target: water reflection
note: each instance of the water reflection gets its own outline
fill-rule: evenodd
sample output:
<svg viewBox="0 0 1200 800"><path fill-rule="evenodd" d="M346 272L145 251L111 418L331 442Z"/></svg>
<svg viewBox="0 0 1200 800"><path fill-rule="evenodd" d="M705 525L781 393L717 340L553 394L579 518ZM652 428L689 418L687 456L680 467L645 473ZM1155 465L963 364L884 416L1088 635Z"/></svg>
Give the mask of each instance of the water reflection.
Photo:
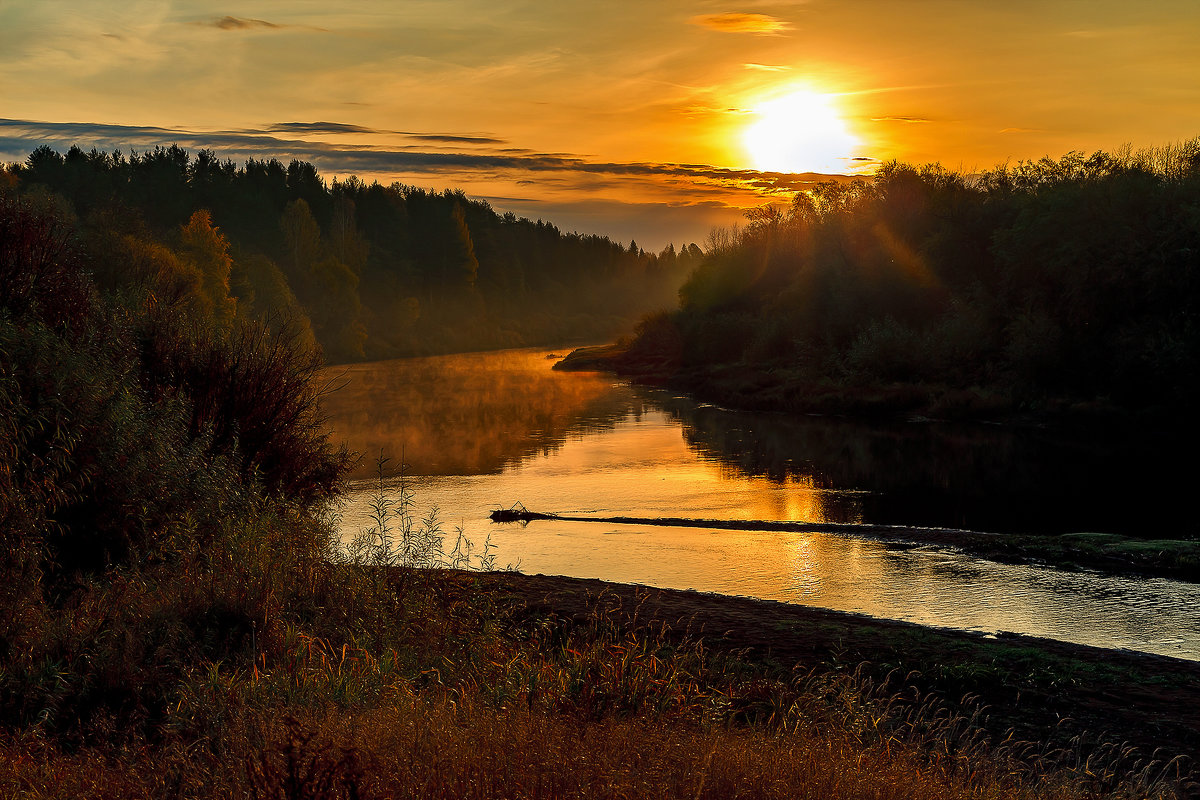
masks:
<svg viewBox="0 0 1200 800"><path fill-rule="evenodd" d="M330 368L322 378L338 389L325 397L322 404L334 436L362 458L351 477L376 475L376 458L381 452L391 460L387 473L398 472L402 460L418 473L430 475L495 474L506 465L535 453L547 453L559 447L568 433L609 427L632 411L640 412L640 399L607 376L582 373L571 374L551 371L554 353L543 350L518 350L395 360Z"/></svg>
<svg viewBox="0 0 1200 800"><path fill-rule="evenodd" d="M555 574L789 602L928 625L989 633L1005 631L1103 647L1117 647L1200 661L1200 587L1166 580L1139 580L978 561L955 552L923 547L896 550L879 541L818 533L739 531L536 520L528 525L493 525L473 514L463 522L470 536L490 535L500 564L516 564L526 573ZM417 496L436 499L462 498L474 503L490 481L456 477L433 477L417 482Z"/></svg>
<svg viewBox="0 0 1200 800"><path fill-rule="evenodd" d="M396 471L403 459L415 474L448 475L494 474L522 460L559 449L567 437L607 433L630 418L635 426L648 414L668 414L672 441L596 441L625 453L672 447L677 454L657 459L681 470L703 462L717 465L729 480L762 479L790 490L772 493L762 509L763 518L948 527L995 531L1044 532L1099 531L1149 536L1198 534L1196 523L1182 497L1189 496L1190 472L1172 466L1188 447L1187 442L1120 437L1073 439L991 426L918 423L867 423L828 417L798 417L729 411L662 391L630 387L602 374L553 372L550 351L534 349L377 362L334 369L325 377L342 388L327 397L324 405L335 435L364 457L353 477L374 475L374 459L382 450ZM605 470L622 470L619 457L598 460Z"/></svg>
<svg viewBox="0 0 1200 800"><path fill-rule="evenodd" d="M1105 436L1074 437L976 424L865 422L827 417L791 417L724 410L659 391L643 394L678 421L690 446L703 458L714 459L740 475L809 480L819 487L862 490L857 502L864 520L871 523L964 528L974 530L1035 533L1097 531L1149 537L1197 535L1195 516L1181 499L1190 495L1191 473L1176 467L1192 452L1187 436L1130 436L1117 431Z"/></svg>
<svg viewBox="0 0 1200 800"><path fill-rule="evenodd" d="M895 548L870 540L820 534L667 528L552 521L521 527L492 526L489 510L521 502L533 510L568 514L948 525L985 529L1161 531L1164 525L1195 531L1172 500L1182 478L1166 476L1157 462L1105 443L1062 443L1037 434L944 425L865 425L837 419L734 413L651 390L633 389L600 375L552 372L544 350L362 364L341 372L345 385L326 405L336 433L362 452L406 453L419 514L437 506L447 530L459 525L478 543L491 533L499 564L519 563L523 570L782 600L928 624L988 631L1006 630L1090 644L1125 647L1200 660L1200 587L1170 582L1110 578L988 563L928 547ZM370 481L363 481L342 510L344 539L369 525Z"/></svg>

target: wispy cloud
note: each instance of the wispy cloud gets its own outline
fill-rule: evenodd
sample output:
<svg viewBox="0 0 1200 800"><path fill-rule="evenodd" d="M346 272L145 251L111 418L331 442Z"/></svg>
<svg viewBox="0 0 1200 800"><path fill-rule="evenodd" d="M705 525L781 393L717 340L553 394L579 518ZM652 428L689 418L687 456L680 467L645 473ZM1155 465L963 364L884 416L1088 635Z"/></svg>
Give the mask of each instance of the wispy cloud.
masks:
<svg viewBox="0 0 1200 800"><path fill-rule="evenodd" d="M782 65L771 65L755 63L744 63L742 67L752 70L773 72L788 71L792 68L791 67Z"/></svg>
<svg viewBox="0 0 1200 800"><path fill-rule="evenodd" d="M883 116L870 118L872 122L892 122L908 124L918 124L932 122L929 118L913 116Z"/></svg>
<svg viewBox="0 0 1200 800"><path fill-rule="evenodd" d="M278 123L267 126L264 130L272 132L278 132L332 134L350 134L379 133L379 130L363 126L343 123L327 122L315 122L309 123L289 122L287 123Z"/></svg>
<svg viewBox="0 0 1200 800"><path fill-rule="evenodd" d="M432 143L481 145L499 145L508 144L506 140L497 138L471 135L415 132L372 128L358 125L330 122L315 122L309 123L289 122L274 124L266 127L263 131L299 134L356 134L397 135Z"/></svg>
<svg viewBox="0 0 1200 800"><path fill-rule="evenodd" d="M215 28L226 31L242 31L263 29L270 30L299 29L314 31L326 31L326 29L312 26L302 26L276 23L261 19L227 16L217 17L194 21L190 24L199 26Z"/></svg>
<svg viewBox="0 0 1200 800"><path fill-rule="evenodd" d="M1009 134L1040 133L1041 129L1034 128L1014 127L1007 127L1000 130L1000 133Z"/></svg>
<svg viewBox="0 0 1200 800"><path fill-rule="evenodd" d="M208 24L223 30L243 30L257 28L262 28L277 29L282 26L265 20L241 18L230 16L225 16L217 19L211 20Z"/></svg>
<svg viewBox="0 0 1200 800"><path fill-rule="evenodd" d="M492 145L505 144L506 140L494 138L475 136L443 134L424 134L408 132L396 132L399 134L423 141L451 144L465 144Z"/></svg>
<svg viewBox="0 0 1200 800"><path fill-rule="evenodd" d="M729 12L729 13L699 15L691 18L690 23L726 33L746 33L763 35L775 34L791 28L790 24L770 15L754 13Z"/></svg>

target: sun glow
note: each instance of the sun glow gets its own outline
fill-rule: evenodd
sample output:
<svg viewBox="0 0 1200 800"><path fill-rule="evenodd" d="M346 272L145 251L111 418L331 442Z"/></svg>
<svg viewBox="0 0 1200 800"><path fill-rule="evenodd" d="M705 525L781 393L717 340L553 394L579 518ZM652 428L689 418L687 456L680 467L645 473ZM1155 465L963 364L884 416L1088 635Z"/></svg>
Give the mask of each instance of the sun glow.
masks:
<svg viewBox="0 0 1200 800"><path fill-rule="evenodd" d="M756 168L763 171L782 172L827 172L846 173L850 167L850 158L859 141L850 131L834 103L834 96L803 90L761 103L754 110L755 121L744 131L743 142Z"/></svg>

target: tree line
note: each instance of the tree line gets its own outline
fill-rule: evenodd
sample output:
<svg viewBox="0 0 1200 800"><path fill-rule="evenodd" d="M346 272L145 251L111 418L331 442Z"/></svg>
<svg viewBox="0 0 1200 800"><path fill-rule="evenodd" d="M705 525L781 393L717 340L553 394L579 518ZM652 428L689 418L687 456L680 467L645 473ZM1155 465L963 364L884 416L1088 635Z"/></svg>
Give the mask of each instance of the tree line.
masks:
<svg viewBox="0 0 1200 800"><path fill-rule="evenodd" d="M600 236L563 232L550 223L502 214L456 190L432 191L396 183L388 186L352 178L327 182L310 162L249 159L241 166L206 149L192 155L176 145L139 154L71 148L64 154L42 145L21 164L8 165L3 178L21 192L52 194L88 244L94 278L104 292L150 292L161 300L191 306L223 324L236 315L290 325L321 347L329 363L612 337L649 310L673 304L678 285L703 254L696 244L653 253Z"/></svg>
<svg viewBox="0 0 1200 800"><path fill-rule="evenodd" d="M873 177L846 183L823 183L784 206L752 209L743 228L713 231L702 262L681 287L678 310L645 318L626 357L627 363L655 364L677 374L705 375L696 385L724 380L731 396L776 393L774 406L800 406L822 387L938 387L955 390L960 401L1010 409L1106 409L1187 413L1200 394L1200 139L1153 150L1067 154L966 175L934 165L885 164Z"/></svg>

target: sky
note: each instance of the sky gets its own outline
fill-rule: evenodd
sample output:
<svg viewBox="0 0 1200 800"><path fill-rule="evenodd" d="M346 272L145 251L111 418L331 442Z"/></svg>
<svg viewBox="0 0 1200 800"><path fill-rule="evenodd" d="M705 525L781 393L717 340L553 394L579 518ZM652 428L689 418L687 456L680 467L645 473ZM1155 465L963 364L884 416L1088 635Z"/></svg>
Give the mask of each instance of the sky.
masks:
<svg viewBox="0 0 1200 800"><path fill-rule="evenodd" d="M1200 4L1193 0L838 0L716 2L679 0L514 2L499 0L237 0L0 0L0 161L21 161L38 145L141 151L174 143L193 151L206 147L240 163L249 157L311 160L326 178L356 176L435 189L458 188L505 211L651 248L703 240L713 227L736 224L746 208L786 200L825 175L868 175L881 161L936 162L965 173L1071 151L1160 146L1200 136Z"/></svg>

